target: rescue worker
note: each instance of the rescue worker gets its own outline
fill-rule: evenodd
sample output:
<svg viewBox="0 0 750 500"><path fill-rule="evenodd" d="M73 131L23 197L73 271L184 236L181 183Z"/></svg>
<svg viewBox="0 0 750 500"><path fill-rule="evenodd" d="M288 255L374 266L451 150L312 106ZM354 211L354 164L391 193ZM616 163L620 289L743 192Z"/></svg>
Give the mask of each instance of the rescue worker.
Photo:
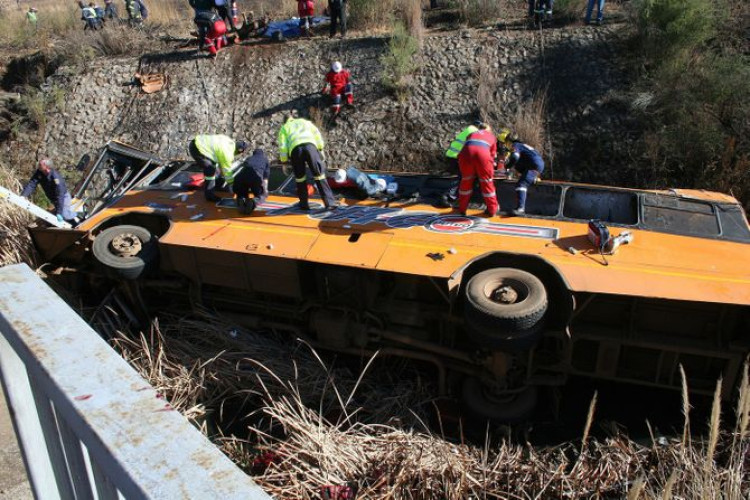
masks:
<svg viewBox="0 0 750 500"><path fill-rule="evenodd" d="M204 48L206 39L211 26L219 17L214 10L214 4L213 0L189 0L189 4L194 10L194 23L196 24L199 43L199 51Z"/></svg>
<svg viewBox="0 0 750 500"><path fill-rule="evenodd" d="M323 150L324 142L319 130L314 124L304 118L295 118L290 114L280 129L278 135L279 158L282 164L290 160L294 171L297 193L299 200L299 208L303 210L309 210L307 183L307 167L312 172L314 181L323 200L325 207L329 210L337 208L331 189L326 179L326 169Z"/></svg>
<svg viewBox="0 0 750 500"><path fill-rule="evenodd" d="M112 0L105 0L105 15L104 13L105 18L115 21L119 21L119 17L116 6Z"/></svg>
<svg viewBox="0 0 750 500"><path fill-rule="evenodd" d="M517 202L517 207L513 210L513 214L519 216L525 215L525 211L528 187L537 182L545 167L544 162L539 152L527 144L521 142L519 138L509 131L503 130L499 136L503 143L509 154L505 165L507 169L514 168L519 174L519 178L516 186Z"/></svg>
<svg viewBox="0 0 750 500"><path fill-rule="evenodd" d="M38 19L37 14L37 9L33 7L29 7L29 8L26 14L27 23L31 28L34 33L36 32Z"/></svg>
<svg viewBox="0 0 750 500"><path fill-rule="evenodd" d="M143 19L141 12L141 3L137 0L125 0L126 11L128 14L128 20L131 27L142 25Z"/></svg>
<svg viewBox="0 0 750 500"><path fill-rule="evenodd" d="M215 193L217 174L220 174L231 191L234 180L233 164L235 155L243 153L247 148L247 142L240 140L236 141L225 135L197 135L189 144L189 152L192 158L203 168L204 178L204 192L206 200L210 202L216 202L220 199Z"/></svg>
<svg viewBox="0 0 750 500"><path fill-rule="evenodd" d="M328 11L330 18L330 23L329 32L330 38L333 38L336 33L337 27L337 23L340 24L340 30L342 39L346 34L346 0L328 0Z"/></svg>
<svg viewBox="0 0 750 500"><path fill-rule="evenodd" d="M40 183L46 196L54 205L54 213L60 222L66 221L72 224L76 222L76 213L72 210L71 205L72 199L67 189L65 181L58 171L54 170L52 160L45 158L39 161L37 169L25 186L21 193L21 197L30 198Z"/></svg>
<svg viewBox="0 0 750 500"><path fill-rule="evenodd" d="M204 42L204 46L208 47L209 55L211 57L217 57L219 49L228 45L228 41L226 37L226 33L227 31L225 22L219 18L217 14L212 14L217 17L214 18L210 25Z"/></svg>
<svg viewBox="0 0 750 500"><path fill-rule="evenodd" d="M334 61L331 66L331 70L326 74L325 79L326 82L321 92L324 94L330 94L332 101L331 109L333 114L336 115L340 112L341 107L342 93L346 100L346 105L353 106L353 88L350 80L351 76L349 71L345 69L339 61Z"/></svg>
<svg viewBox="0 0 750 500"><path fill-rule="evenodd" d="M105 17L105 13L103 8L97 4L93 4L95 5L93 7L96 13L98 22L100 23L100 27L104 27L106 23Z"/></svg>
<svg viewBox="0 0 750 500"><path fill-rule="evenodd" d="M314 13L314 4L313 0L298 0L297 4L298 6L298 13L300 30L303 36L311 36L312 32L311 31Z"/></svg>
<svg viewBox="0 0 750 500"><path fill-rule="evenodd" d="M100 25L98 17L93 3L89 3L88 6L84 6L83 2L79 2L79 6L82 8L81 15L82 15L81 19L85 21L84 31L88 29L95 31L95 30L99 29Z"/></svg>
<svg viewBox="0 0 750 500"><path fill-rule="evenodd" d="M236 27L232 16L230 12L230 8L229 4L231 0L214 0L214 4L218 14L225 24L225 25L230 27L231 31L236 31Z"/></svg>
<svg viewBox="0 0 750 500"><path fill-rule="evenodd" d="M252 213L258 204L262 204L265 200L268 194L268 182L270 174L270 162L262 149L255 149L252 155L245 159L234 178L234 192L237 198L237 205L241 213L248 215ZM251 191L254 198L248 198Z"/></svg>
<svg viewBox="0 0 750 500"><path fill-rule="evenodd" d="M492 217L498 213L498 205L493 178L497 148L497 140L488 124L482 123L477 131L469 134L458 156L459 167L461 175L461 179L459 187L459 211L465 216L473 190L474 180L478 180L481 192L486 206L485 215Z"/></svg>
<svg viewBox="0 0 750 500"><path fill-rule="evenodd" d="M443 195L439 206L446 208L452 205L450 204L456 201L458 188L461 179L460 170L458 164L458 156L463 147L467 137L472 133L478 131L482 122L477 120L459 132L455 137L448 148L445 152L445 157L448 159L450 171L458 174L456 181L452 183L447 193Z"/></svg>

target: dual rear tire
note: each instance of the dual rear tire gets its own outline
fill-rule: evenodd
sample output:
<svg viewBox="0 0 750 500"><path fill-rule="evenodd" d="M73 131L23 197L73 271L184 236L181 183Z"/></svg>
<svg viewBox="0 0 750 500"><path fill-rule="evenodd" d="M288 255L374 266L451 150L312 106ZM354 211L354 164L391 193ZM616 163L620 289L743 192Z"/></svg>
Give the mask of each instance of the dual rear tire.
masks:
<svg viewBox="0 0 750 500"><path fill-rule="evenodd" d="M545 316L548 308L548 295L543 282L531 273L516 268L496 268L483 271L473 276L467 283L464 313L468 336L479 347L513 353L522 353L534 347L542 336ZM517 422L529 416L536 406L538 398L538 387L531 385L512 387L500 392L494 388L491 376L486 379L477 377L466 377L461 388L461 399L467 414L473 417L508 423Z"/></svg>

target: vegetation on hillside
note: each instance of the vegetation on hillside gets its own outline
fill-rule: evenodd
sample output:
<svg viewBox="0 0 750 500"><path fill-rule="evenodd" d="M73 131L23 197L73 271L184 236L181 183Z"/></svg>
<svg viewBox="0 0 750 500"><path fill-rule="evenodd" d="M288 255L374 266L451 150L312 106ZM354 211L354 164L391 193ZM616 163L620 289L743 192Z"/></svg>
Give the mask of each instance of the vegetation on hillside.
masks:
<svg viewBox="0 0 750 500"><path fill-rule="evenodd" d="M633 43L635 52L643 55L635 61L641 76L636 88L637 95L632 107L640 115L645 130L640 153L647 160L651 184L688 186L731 192L745 203L746 210L750 210L750 76L749 42L747 35L750 24L750 3L730 0L636 0L633 5L633 20L636 28Z"/></svg>

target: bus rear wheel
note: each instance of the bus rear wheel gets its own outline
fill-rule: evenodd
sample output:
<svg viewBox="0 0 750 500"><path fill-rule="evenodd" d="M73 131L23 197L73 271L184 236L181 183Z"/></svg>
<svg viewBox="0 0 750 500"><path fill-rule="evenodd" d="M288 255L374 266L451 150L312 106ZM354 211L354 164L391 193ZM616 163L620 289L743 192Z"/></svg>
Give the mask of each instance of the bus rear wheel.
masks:
<svg viewBox="0 0 750 500"><path fill-rule="evenodd" d="M468 327L469 336L480 346L496 349L514 351L530 349L542 335L543 319L548 307L547 291L541 280L529 272L512 268L494 268L479 273L471 278L467 285L464 314Z"/></svg>
<svg viewBox="0 0 750 500"><path fill-rule="evenodd" d="M506 423L512 423L521 421L529 417L536 407L538 399L538 388L534 386L528 386L516 391L498 392L483 383L478 377L466 377L463 382L461 392L461 400L465 408L472 417Z"/></svg>

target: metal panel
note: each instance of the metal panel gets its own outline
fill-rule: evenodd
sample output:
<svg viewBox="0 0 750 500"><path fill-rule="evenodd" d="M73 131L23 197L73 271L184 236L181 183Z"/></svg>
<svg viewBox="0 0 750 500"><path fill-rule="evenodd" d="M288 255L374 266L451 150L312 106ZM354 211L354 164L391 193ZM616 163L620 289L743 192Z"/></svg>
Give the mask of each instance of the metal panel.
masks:
<svg viewBox="0 0 750 500"><path fill-rule="evenodd" d="M40 498L60 498L28 380L33 380L35 389L43 391L54 406L57 421L63 420L85 447L90 457L96 488L104 486L108 492L130 498L222 498L265 499L270 498L197 430L156 396L155 390L121 358L32 271L25 264L0 268L0 330L4 337L0 341L3 380L35 491Z"/></svg>

